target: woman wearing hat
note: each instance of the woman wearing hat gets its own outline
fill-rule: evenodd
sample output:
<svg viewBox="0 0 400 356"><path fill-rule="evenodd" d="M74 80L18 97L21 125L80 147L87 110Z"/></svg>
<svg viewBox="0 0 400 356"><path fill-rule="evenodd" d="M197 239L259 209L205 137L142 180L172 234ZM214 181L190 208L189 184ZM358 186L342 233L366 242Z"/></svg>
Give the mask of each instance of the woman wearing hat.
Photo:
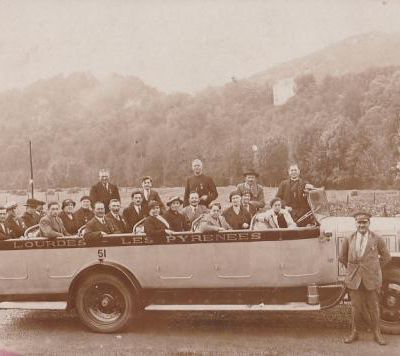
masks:
<svg viewBox="0 0 400 356"><path fill-rule="evenodd" d="M251 214L241 206L241 202L242 198L240 191L235 191L231 192L229 197L232 204L232 206L226 209L222 214L222 215L226 220L228 224L232 227L232 229L238 230L243 229L248 229L250 225L251 219Z"/></svg>
<svg viewBox="0 0 400 356"><path fill-rule="evenodd" d="M189 230L187 218L179 212L179 209L183 203L183 200L177 196L174 196L169 199L166 204L169 208L163 215L169 224L171 230L176 231L185 231Z"/></svg>
<svg viewBox="0 0 400 356"><path fill-rule="evenodd" d="M209 205L210 209L209 213L203 215L199 225L199 229L201 233L208 232L215 232L227 230L231 230L232 229L225 219L221 214L221 204L217 202L214 202Z"/></svg>
<svg viewBox="0 0 400 356"><path fill-rule="evenodd" d="M62 210L59 215L59 217L62 221L67 232L72 235L76 235L78 231L78 224L75 217L73 213L74 208L76 203L71 199L65 199L62 203Z"/></svg>
<svg viewBox="0 0 400 356"><path fill-rule="evenodd" d="M156 242L162 242L165 235L174 232L170 228L169 223L165 219L165 218L160 215L161 208L159 202L155 201L151 201L148 203L149 215L144 222L144 231L147 236L152 239Z"/></svg>

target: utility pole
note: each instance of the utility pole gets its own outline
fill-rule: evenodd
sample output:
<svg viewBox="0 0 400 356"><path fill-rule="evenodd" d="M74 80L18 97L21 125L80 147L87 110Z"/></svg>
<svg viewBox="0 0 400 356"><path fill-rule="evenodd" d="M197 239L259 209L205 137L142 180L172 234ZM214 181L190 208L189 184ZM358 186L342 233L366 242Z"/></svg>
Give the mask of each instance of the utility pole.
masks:
<svg viewBox="0 0 400 356"><path fill-rule="evenodd" d="M31 188L31 194L32 200L34 197L34 183L33 168L32 151L32 143L30 139L29 143L29 147L30 163L30 181L29 181Z"/></svg>

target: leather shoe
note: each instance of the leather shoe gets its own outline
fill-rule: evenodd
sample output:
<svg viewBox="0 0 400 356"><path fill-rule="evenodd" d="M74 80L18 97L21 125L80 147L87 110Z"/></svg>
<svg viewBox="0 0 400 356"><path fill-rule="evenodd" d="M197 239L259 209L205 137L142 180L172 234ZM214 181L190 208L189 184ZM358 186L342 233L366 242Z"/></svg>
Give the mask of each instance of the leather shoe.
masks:
<svg viewBox="0 0 400 356"><path fill-rule="evenodd" d="M386 345L386 342L380 330L376 330L375 332L374 330L374 337L376 342L380 345Z"/></svg>
<svg viewBox="0 0 400 356"><path fill-rule="evenodd" d="M357 340L358 340L358 333L356 329L353 329L350 334L351 335L347 336L344 340L344 343L352 343Z"/></svg>

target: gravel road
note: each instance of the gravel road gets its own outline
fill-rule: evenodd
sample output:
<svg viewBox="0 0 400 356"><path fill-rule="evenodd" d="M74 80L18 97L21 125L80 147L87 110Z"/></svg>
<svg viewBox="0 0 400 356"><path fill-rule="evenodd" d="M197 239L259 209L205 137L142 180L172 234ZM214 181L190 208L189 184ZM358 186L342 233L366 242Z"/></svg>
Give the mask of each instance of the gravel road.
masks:
<svg viewBox="0 0 400 356"><path fill-rule="evenodd" d="M119 334L108 335L92 333L82 326L74 312L54 311L36 311L6 310L0 311L0 356L5 351L23 355L177 355L181 356L214 355L372 355L383 355L388 356L400 354L400 336L387 335L388 346L378 346L368 332L361 333L361 341L351 345L342 344L342 339L349 327L349 307L343 305L324 312L201 312L146 312L138 319L134 319L126 331Z"/></svg>

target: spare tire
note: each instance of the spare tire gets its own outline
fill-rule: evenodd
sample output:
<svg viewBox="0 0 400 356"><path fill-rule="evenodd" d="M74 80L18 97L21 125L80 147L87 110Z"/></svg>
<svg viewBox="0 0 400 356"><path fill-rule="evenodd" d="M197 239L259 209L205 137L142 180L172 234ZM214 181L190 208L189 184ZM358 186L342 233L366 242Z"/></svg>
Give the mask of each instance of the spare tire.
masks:
<svg viewBox="0 0 400 356"><path fill-rule="evenodd" d="M90 329L96 332L107 333L111 333L120 331L127 326L129 320L134 310L134 300L131 288L122 279L115 275L108 273L100 272L96 272L84 278L78 285L75 300L76 307L80 320Z"/></svg>
<svg viewBox="0 0 400 356"><path fill-rule="evenodd" d="M400 267L390 266L384 271L383 282L380 298L380 314L381 319L380 323L382 332L389 334L400 334Z"/></svg>

